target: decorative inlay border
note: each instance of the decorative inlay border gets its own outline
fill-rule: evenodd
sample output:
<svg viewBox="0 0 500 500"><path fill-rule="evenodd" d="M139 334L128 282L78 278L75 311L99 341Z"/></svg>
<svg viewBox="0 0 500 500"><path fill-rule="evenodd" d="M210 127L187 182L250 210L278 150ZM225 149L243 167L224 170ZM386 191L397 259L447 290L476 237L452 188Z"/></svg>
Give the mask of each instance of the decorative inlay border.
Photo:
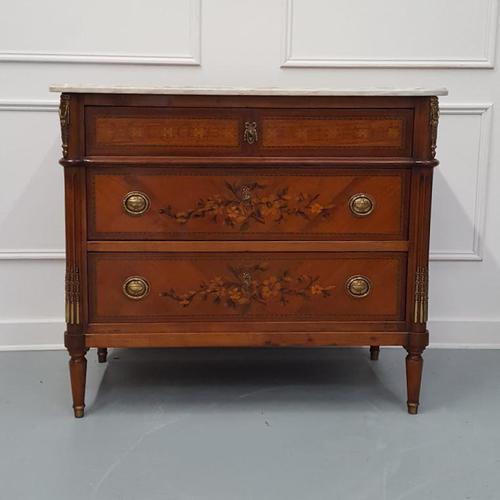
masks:
<svg viewBox="0 0 500 500"><path fill-rule="evenodd" d="M362 144L350 145L319 146L315 145L301 145L299 149L316 149L320 148L345 149L354 149L359 148L388 150L389 149L405 149L412 146L411 139L409 145L407 130L408 122L413 128L413 112L410 116L394 113L396 114L369 116L371 115L337 116L302 116L296 117L302 121L318 121L322 120L351 121L361 121L374 122L386 120L398 121L401 122L401 140L399 145L371 145L367 146ZM274 114L271 116L266 116L261 119L262 123L283 120L289 120L291 116L287 115ZM297 146L270 146L264 144L266 135L265 128L262 146L262 150L273 149L297 149ZM408 151L408 156L411 156L412 151Z"/></svg>
<svg viewBox="0 0 500 500"><path fill-rule="evenodd" d="M127 147L167 147L173 149L197 149L201 148L212 149L218 149L222 148L233 149L242 148L242 142L239 134L240 130L239 118L236 116L223 117L203 116L192 114L183 114L182 116L164 117L159 116L152 118L145 116L137 116L132 114L130 115L108 116L95 116L92 124L95 131L95 142L92 147L103 146L116 148ZM102 140L98 140L98 134L97 127L99 126L98 121L125 120L128 119L142 120L148 124L153 124L157 121L165 120L171 122L176 120L181 121L185 121L192 120L193 125L201 121L224 122L233 127L234 137L230 137L235 141L231 144L203 144L200 138L196 138L197 142L195 145L191 144L185 145L165 142L152 144L139 142L133 143L129 140L123 143L119 143ZM171 127L174 131L177 127ZM192 130L194 136L195 127Z"/></svg>

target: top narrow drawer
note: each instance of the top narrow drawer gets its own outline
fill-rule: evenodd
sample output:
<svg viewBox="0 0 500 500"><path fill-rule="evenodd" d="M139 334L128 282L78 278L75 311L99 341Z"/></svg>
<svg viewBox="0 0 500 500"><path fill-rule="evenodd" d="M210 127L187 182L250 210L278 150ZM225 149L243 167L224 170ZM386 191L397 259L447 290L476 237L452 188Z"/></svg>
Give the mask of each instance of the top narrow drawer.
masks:
<svg viewBox="0 0 500 500"><path fill-rule="evenodd" d="M413 121L413 110L400 108L378 109L354 109L348 108L316 109L188 108L133 106L85 106L86 135L86 154L90 156L233 156L300 157L410 157L412 153Z"/></svg>
<svg viewBox="0 0 500 500"><path fill-rule="evenodd" d="M279 156L358 157L362 156L379 157L410 157L412 153L413 119L413 109L351 109L288 109L267 109L258 111L256 125L261 131L261 140L259 144L259 154L266 156Z"/></svg>
<svg viewBox="0 0 500 500"><path fill-rule="evenodd" d="M190 109L155 107L104 107L88 106L85 111L86 133L86 155L124 155L193 156L206 155L237 156L243 154L241 131L243 124L243 110L188 108Z"/></svg>

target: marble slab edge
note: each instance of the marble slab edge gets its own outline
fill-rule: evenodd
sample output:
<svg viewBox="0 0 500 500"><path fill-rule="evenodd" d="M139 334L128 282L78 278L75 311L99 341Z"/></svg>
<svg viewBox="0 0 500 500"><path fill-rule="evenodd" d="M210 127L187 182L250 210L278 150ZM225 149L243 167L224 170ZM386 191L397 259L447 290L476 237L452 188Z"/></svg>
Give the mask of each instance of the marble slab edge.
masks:
<svg viewBox="0 0 500 500"><path fill-rule="evenodd" d="M237 95L278 96L444 96L448 95L448 90L444 88L363 88L328 89L324 88L305 89L265 88L205 87L176 87L154 86L110 86L88 85L55 84L49 87L50 92L80 93L127 94L189 95Z"/></svg>

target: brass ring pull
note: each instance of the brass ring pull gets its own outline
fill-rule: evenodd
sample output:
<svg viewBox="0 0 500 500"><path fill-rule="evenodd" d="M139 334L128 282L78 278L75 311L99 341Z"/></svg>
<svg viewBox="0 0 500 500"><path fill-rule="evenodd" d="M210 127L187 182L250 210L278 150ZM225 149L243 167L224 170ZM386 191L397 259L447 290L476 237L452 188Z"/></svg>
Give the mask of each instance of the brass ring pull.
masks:
<svg viewBox="0 0 500 500"><path fill-rule="evenodd" d="M348 294L355 298L362 298L367 296L371 293L372 285L370 281L367 277L360 275L356 275L349 278L346 283L346 290Z"/></svg>
<svg viewBox="0 0 500 500"><path fill-rule="evenodd" d="M126 279L122 287L123 292L125 295L127 297L134 300L138 300L142 299L149 293L150 287L148 282L145 278L138 276L133 276Z"/></svg>
<svg viewBox="0 0 500 500"><path fill-rule="evenodd" d="M372 197L363 193L359 193L352 196L349 201L349 208L354 216L361 217L367 216L372 213L375 207L375 203Z"/></svg>
<svg viewBox="0 0 500 500"><path fill-rule="evenodd" d="M249 144L253 144L257 142L258 141L257 124L255 121L251 122L246 121L244 125L245 126L244 133L244 142L248 143Z"/></svg>
<svg viewBox="0 0 500 500"><path fill-rule="evenodd" d="M126 194L123 199L123 207L127 214L132 216L136 216L141 215L148 211L150 204L150 200L148 196L144 193L137 191L133 191Z"/></svg>

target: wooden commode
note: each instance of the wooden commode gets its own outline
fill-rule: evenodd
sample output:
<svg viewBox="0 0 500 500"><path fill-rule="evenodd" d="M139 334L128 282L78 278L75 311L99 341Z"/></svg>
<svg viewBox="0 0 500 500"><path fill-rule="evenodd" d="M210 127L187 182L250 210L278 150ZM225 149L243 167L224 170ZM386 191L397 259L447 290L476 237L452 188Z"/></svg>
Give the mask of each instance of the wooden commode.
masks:
<svg viewBox="0 0 500 500"><path fill-rule="evenodd" d="M438 95L446 95L446 90L277 90L99 87L61 85L50 89L62 93L60 107L66 210L66 346L70 355L70 372L75 417L83 417L87 350L96 346L100 361L106 361L107 348L119 347L300 346L370 346L371 358L377 360L380 346L402 346L406 349L408 412L417 414L422 370L422 352L428 344L427 321L429 232L433 168L439 163L435 158L438 120Z"/></svg>

